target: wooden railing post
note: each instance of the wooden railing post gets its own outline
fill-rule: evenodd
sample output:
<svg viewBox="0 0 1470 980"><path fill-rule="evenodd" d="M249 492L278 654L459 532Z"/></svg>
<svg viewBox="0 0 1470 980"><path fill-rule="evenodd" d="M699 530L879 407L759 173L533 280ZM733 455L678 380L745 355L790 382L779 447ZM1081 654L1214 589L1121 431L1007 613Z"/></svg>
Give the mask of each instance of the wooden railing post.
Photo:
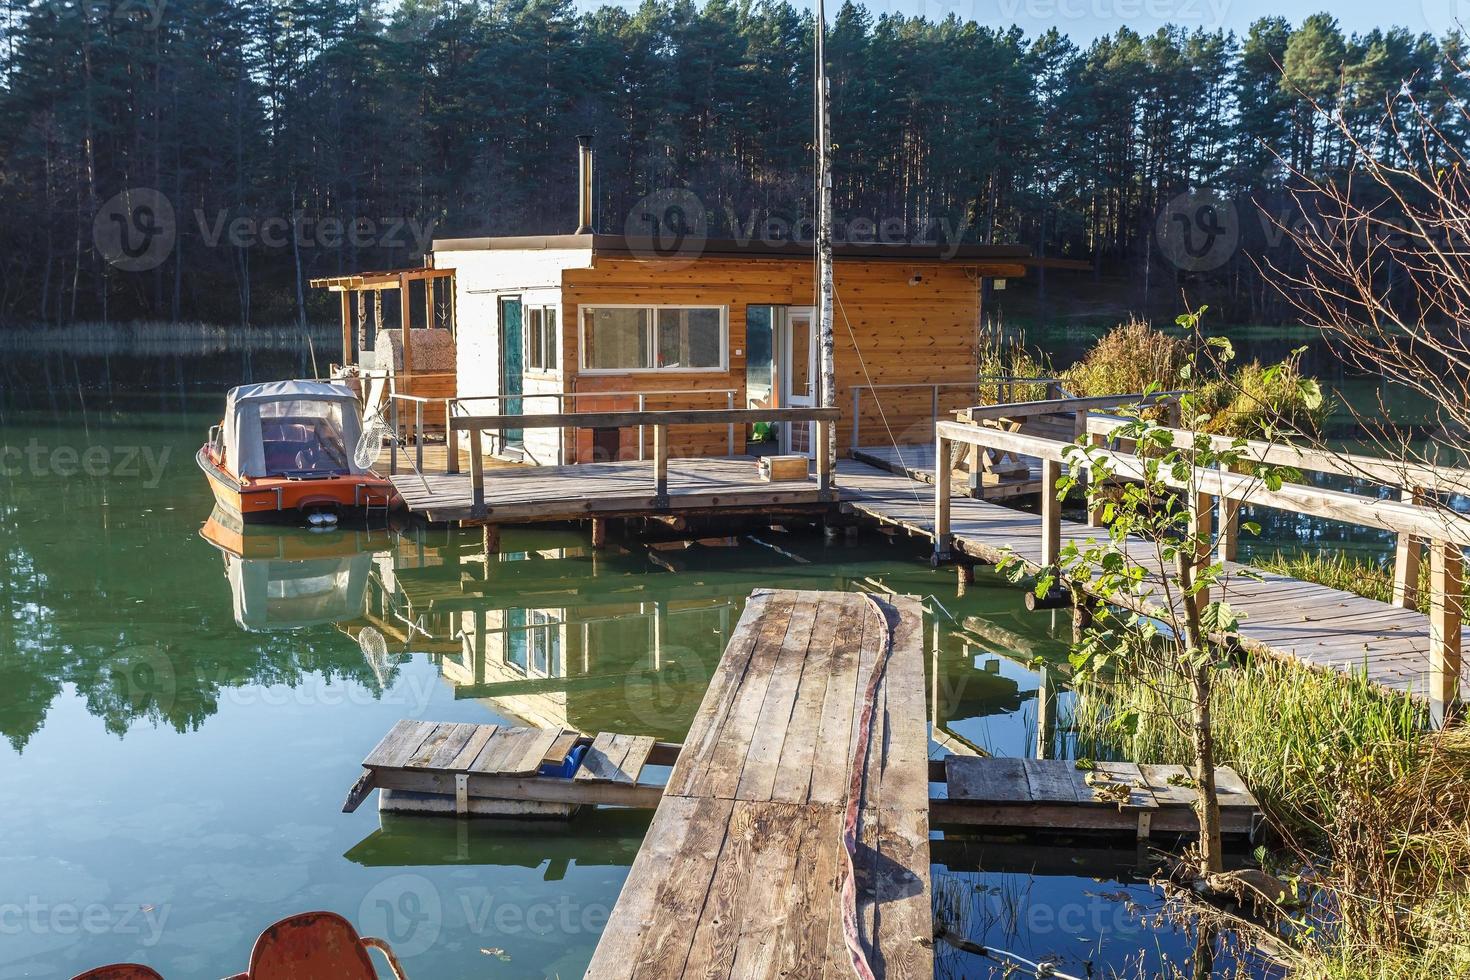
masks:
<svg viewBox="0 0 1470 980"><path fill-rule="evenodd" d="M415 400L415 462L416 470L419 474L423 473L424 434L423 423L423 401Z"/></svg>
<svg viewBox="0 0 1470 980"><path fill-rule="evenodd" d="M1393 604L1408 609L1418 608L1423 540L1401 532L1397 537L1394 567ZM1421 505L1425 503L1425 496L1419 488L1407 487L1401 491L1401 497L1405 502Z"/></svg>
<svg viewBox="0 0 1470 980"><path fill-rule="evenodd" d="M854 385L852 389L851 428L850 451L859 446L860 428L860 398L862 386Z"/></svg>
<svg viewBox="0 0 1470 980"><path fill-rule="evenodd" d="M736 443L736 426L734 422L728 424L727 431L728 455L733 457L735 455ZM727 401L727 409L733 410L735 407L734 399L735 391L726 391Z"/></svg>
<svg viewBox="0 0 1470 980"><path fill-rule="evenodd" d="M948 461L951 448L951 441L936 432L936 445L934 543L933 561L936 565L950 559L950 511L951 469L948 465L941 465L941 461Z"/></svg>
<svg viewBox="0 0 1470 980"><path fill-rule="evenodd" d="M458 435L452 427L452 417L451 400L447 398L444 401L444 417L446 437L446 474L452 475L460 473L458 453Z"/></svg>
<svg viewBox="0 0 1470 980"><path fill-rule="evenodd" d="M831 461L829 457L829 446L833 437L833 423L826 421L817 421L816 426L817 431L816 452L817 475L819 490L824 496L832 487L832 474Z"/></svg>
<svg viewBox="0 0 1470 980"><path fill-rule="evenodd" d="M1435 541L1430 543L1430 692L1431 716L1436 727L1444 724L1457 698L1462 667L1462 635L1463 551L1457 543Z"/></svg>
<svg viewBox="0 0 1470 980"><path fill-rule="evenodd" d="M1057 494L1057 484L1062 477L1061 463L1055 459L1045 458L1041 461L1042 486L1041 491L1041 517L1042 521L1041 564L1043 568L1055 568L1059 563L1061 544L1061 504Z"/></svg>
<svg viewBox="0 0 1470 980"><path fill-rule="evenodd" d="M351 293L344 288L340 294L341 300L341 321L343 357L342 362L345 367L354 364L353 334L352 330Z"/></svg>
<svg viewBox="0 0 1470 980"><path fill-rule="evenodd" d="M389 402L390 448L390 459L389 472L392 476L397 474L397 452L399 432L397 400L391 391L388 396Z"/></svg>
<svg viewBox="0 0 1470 980"><path fill-rule="evenodd" d="M645 440L645 428L641 423L638 427L638 453L637 458L640 462L646 459ZM646 396L640 393L637 397L637 409L640 413L646 410Z"/></svg>
<svg viewBox="0 0 1470 980"><path fill-rule="evenodd" d="M1096 500L1096 492L1104 482L1095 475L1095 471L1090 470L1088 476L1089 495L1093 497L1094 501L1088 509L1088 526L1098 528L1104 526L1104 518L1105 506ZM1103 447L1106 442L1106 437L1099 433L1091 433L1088 438L1091 447L1096 448Z"/></svg>
<svg viewBox="0 0 1470 980"><path fill-rule="evenodd" d="M1213 531L1212 496L1205 493L1190 493L1188 532L1192 539L1191 548L1193 559L1193 568L1196 575L1210 564L1212 552L1210 541ZM1196 593L1198 606L1201 610L1210 601L1208 589L1203 589Z"/></svg>
<svg viewBox="0 0 1470 980"><path fill-rule="evenodd" d="M1241 503L1238 499L1222 496L1218 499L1219 511L1219 520L1217 554L1219 560L1223 562L1234 562L1238 558L1240 534L1240 517ZM1232 471L1248 470L1248 467L1236 466L1222 466L1221 469Z"/></svg>
<svg viewBox="0 0 1470 980"><path fill-rule="evenodd" d="M666 506L668 501L668 426L663 424L655 424L653 428L654 450L654 467L656 506Z"/></svg>
<svg viewBox="0 0 1470 980"><path fill-rule="evenodd" d="M472 489L472 513L476 516L483 516L485 507L484 478L484 464L482 452L482 434L480 429L476 427L469 430L470 456L470 470Z"/></svg>
<svg viewBox="0 0 1470 980"><path fill-rule="evenodd" d="M1235 562L1238 557L1240 528L1240 501L1232 498L1223 497L1219 499L1220 515L1220 524L1218 538L1218 557L1222 562Z"/></svg>

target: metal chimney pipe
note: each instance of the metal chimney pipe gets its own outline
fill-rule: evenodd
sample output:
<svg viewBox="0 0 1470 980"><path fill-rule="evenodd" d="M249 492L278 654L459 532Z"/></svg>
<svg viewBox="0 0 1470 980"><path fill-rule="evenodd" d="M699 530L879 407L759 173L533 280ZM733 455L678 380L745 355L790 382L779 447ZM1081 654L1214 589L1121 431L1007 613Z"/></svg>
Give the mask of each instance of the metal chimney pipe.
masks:
<svg viewBox="0 0 1470 980"><path fill-rule="evenodd" d="M578 225L575 234L584 235L593 233L592 222L592 178L593 162L590 135L578 135L579 155Z"/></svg>

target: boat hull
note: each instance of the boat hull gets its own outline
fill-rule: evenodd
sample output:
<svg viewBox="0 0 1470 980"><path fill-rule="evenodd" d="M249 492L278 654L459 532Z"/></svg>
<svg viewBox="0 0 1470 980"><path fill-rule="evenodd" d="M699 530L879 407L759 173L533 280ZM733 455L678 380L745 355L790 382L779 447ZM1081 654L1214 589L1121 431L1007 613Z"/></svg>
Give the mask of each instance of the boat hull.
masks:
<svg viewBox="0 0 1470 980"><path fill-rule="evenodd" d="M245 523L299 523L315 512L335 513L341 520L364 520L369 512L387 513L401 504L400 499L389 481L373 474L365 474L308 479L269 478L238 480L216 463L206 445L196 454L196 460L207 479L217 505L226 512Z"/></svg>

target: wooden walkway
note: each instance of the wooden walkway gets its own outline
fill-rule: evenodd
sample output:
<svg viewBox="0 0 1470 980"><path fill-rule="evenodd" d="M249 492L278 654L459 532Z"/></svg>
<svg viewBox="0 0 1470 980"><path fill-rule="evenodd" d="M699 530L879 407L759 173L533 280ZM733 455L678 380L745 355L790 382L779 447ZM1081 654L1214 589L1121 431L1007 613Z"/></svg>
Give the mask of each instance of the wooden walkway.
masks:
<svg viewBox="0 0 1470 980"><path fill-rule="evenodd" d="M851 453L853 459L930 485L934 483L935 463L935 447L932 442L924 445L888 446L868 446L854 448ZM988 500L1010 499L1039 493L1041 488L1041 469L1040 460L1028 460L1028 469L1024 475L1009 476L991 484L982 484L976 487L979 497Z"/></svg>
<svg viewBox="0 0 1470 980"><path fill-rule="evenodd" d="M400 473L391 480L410 510L432 522L512 523L568 520L661 513L764 511L773 508L824 509L827 504L816 480L765 483L760 480L755 457L669 459L667 500L660 500L655 492L655 474L652 460L495 469L485 476L485 513L475 514L471 475L428 472L421 476Z"/></svg>
<svg viewBox="0 0 1470 980"><path fill-rule="evenodd" d="M1250 649L1345 673L1357 671L1384 688L1428 698L1431 673L1429 619L1425 614L1273 573L1261 573L1258 582L1231 573L1224 596L1243 619L1240 629L1241 644ZM863 516L933 539L934 493L932 486L855 461L839 461L836 478L845 507ZM986 501L957 496L951 499L951 529L954 549L978 561L993 563L1004 557L1008 549L1035 567L1041 563L1042 524L1037 515ZM1064 519L1061 533L1063 542L1106 538L1107 531ZM1134 559L1147 566L1155 561L1150 547L1140 540L1130 550ZM1462 674L1462 689L1470 689L1470 674ZM1227 567L1235 574L1246 567L1232 562Z"/></svg>
<svg viewBox="0 0 1470 980"><path fill-rule="evenodd" d="M892 647L880 682L864 778L857 869L858 920L868 961L877 976L932 977L926 764L927 746L922 654L922 614L917 600L902 598L880 604L856 593L762 591L753 594L717 669L587 973L587 977L840 977L853 975L842 926L842 829L851 757L866 689L891 629Z"/></svg>

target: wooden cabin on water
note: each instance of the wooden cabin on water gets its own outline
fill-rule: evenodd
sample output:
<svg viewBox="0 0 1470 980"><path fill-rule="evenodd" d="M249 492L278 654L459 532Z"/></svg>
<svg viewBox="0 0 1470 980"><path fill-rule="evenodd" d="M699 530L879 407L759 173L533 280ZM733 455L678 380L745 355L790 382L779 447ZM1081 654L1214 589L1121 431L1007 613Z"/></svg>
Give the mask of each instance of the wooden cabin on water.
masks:
<svg viewBox="0 0 1470 980"><path fill-rule="evenodd" d="M811 242L601 234L591 231L590 150L583 148L579 231L568 235L437 239L423 268L313 281L342 294L344 362L351 363L353 337L362 345L369 294L380 317L385 289L392 308L410 311L398 331L378 331L395 350L370 362L401 372L396 391L434 399L455 396L459 415L815 406L819 390L815 266ZM852 444L933 446L933 419L975 403L977 355L986 299L1034 262L1024 246L905 244L849 241L835 245L835 369L838 453L845 454ZM542 429L486 433L486 446L498 456L545 464L644 458L653 434L631 430ZM726 425L672 430L670 454L685 457L777 452L810 454L814 440L808 423L784 423L736 432ZM435 326L448 325L447 342L431 346L452 356L452 390L440 360L427 370L422 350ZM443 428L443 404L423 408L426 426Z"/></svg>

